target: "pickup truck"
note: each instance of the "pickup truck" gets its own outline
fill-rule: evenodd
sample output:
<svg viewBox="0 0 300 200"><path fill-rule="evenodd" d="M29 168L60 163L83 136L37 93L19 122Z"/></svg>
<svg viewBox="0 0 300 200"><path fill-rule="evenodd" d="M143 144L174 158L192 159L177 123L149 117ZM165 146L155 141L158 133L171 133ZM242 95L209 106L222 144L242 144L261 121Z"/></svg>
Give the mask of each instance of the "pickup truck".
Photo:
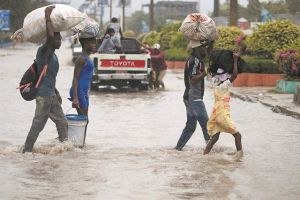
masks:
<svg viewBox="0 0 300 200"><path fill-rule="evenodd" d="M150 59L150 55L144 52L140 51L140 45L136 39L130 38L125 38L121 40L122 48L122 53L109 54L95 53L90 56L94 63L95 69L92 84L92 88L97 88L100 86L113 86L117 88L128 87L133 88L137 88L140 90L148 90L149 86L150 73L151 69ZM97 40L99 48L102 40Z"/></svg>

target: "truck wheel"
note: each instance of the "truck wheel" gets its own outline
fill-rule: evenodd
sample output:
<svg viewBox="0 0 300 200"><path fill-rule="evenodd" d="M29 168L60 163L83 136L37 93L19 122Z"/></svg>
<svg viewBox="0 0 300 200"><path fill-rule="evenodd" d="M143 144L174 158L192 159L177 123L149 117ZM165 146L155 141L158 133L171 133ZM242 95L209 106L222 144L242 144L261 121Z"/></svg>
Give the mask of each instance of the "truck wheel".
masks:
<svg viewBox="0 0 300 200"><path fill-rule="evenodd" d="M98 89L98 84L94 83L91 83L91 90L93 91L97 91Z"/></svg>
<svg viewBox="0 0 300 200"><path fill-rule="evenodd" d="M139 84L138 89L142 91L144 91L148 90L149 86L148 88L148 84Z"/></svg>
<svg viewBox="0 0 300 200"><path fill-rule="evenodd" d="M130 81L129 84L130 89L131 88L135 88L139 87L140 83L139 85L139 82L135 81Z"/></svg>

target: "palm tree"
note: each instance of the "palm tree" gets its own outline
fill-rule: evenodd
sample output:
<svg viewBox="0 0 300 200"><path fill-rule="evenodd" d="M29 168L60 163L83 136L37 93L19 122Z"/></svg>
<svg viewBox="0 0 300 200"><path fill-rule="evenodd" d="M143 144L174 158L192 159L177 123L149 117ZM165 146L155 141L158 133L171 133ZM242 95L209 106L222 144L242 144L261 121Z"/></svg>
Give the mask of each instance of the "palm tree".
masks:
<svg viewBox="0 0 300 200"><path fill-rule="evenodd" d="M237 25L238 13L238 0L230 0L230 26L235 26Z"/></svg>

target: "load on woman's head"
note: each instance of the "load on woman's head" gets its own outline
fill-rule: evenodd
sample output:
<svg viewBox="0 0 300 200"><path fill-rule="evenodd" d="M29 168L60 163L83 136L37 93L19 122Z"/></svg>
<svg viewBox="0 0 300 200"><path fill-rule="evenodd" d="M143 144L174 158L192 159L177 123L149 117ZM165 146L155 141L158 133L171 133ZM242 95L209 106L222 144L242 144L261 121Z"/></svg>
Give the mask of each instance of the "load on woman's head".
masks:
<svg viewBox="0 0 300 200"><path fill-rule="evenodd" d="M218 69L222 69L224 73L232 73L233 71L234 60L233 59L233 51L229 50L224 50L216 49L218 50L214 50L210 53L209 62L208 72L213 76L217 74L218 74ZM239 56L238 60L237 65L238 63L238 72L240 73L242 72L242 68L245 62Z"/></svg>

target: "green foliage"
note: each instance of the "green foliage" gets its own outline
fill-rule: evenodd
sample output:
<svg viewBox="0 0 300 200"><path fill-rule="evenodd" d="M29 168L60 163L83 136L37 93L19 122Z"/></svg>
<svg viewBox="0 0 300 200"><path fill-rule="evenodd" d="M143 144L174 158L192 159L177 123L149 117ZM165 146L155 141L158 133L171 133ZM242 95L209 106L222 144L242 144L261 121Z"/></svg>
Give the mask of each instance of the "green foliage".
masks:
<svg viewBox="0 0 300 200"><path fill-rule="evenodd" d="M171 38L170 45L171 48L182 48L186 49L188 42L188 40L184 37L183 33L179 32L174 32L174 33Z"/></svg>
<svg viewBox="0 0 300 200"><path fill-rule="evenodd" d="M287 6L288 4L289 11L293 13L300 12L300 7L299 0L286 0Z"/></svg>
<svg viewBox="0 0 300 200"><path fill-rule="evenodd" d="M145 44L146 43L150 45L151 46L156 43L159 43L160 39L160 33L159 33L155 31L150 31L152 32L147 33L143 39L142 42L143 43Z"/></svg>
<svg viewBox="0 0 300 200"><path fill-rule="evenodd" d="M289 44L284 45L283 49L281 50L300 50L300 38L299 36L296 40Z"/></svg>
<svg viewBox="0 0 300 200"><path fill-rule="evenodd" d="M248 48L252 51L259 54L260 53L267 53L272 54L284 48L284 46L288 46L293 44L300 36L300 28L296 25L287 20L280 20L282 21L269 22L260 26L259 26L258 30L253 33L253 35L248 38Z"/></svg>
<svg viewBox="0 0 300 200"><path fill-rule="evenodd" d="M165 51L166 55L166 57L165 55L166 60L175 61L182 61L186 60L187 56L188 58L188 54L186 50L187 49L181 48L172 48L174 49L169 49Z"/></svg>
<svg viewBox="0 0 300 200"><path fill-rule="evenodd" d="M131 30L126 30L128 31L124 31L123 34L124 37L135 37L136 36L135 32Z"/></svg>
<svg viewBox="0 0 300 200"><path fill-rule="evenodd" d="M247 18L254 21L255 20L261 19L260 18L261 5L259 1L259 0L249 0L249 3L248 4L246 13L248 14Z"/></svg>
<svg viewBox="0 0 300 200"><path fill-rule="evenodd" d="M238 51L239 47L235 44L236 38L241 35L243 35L243 33L239 28L235 27L221 27L218 29L219 37L214 45L214 48L217 49L225 49L234 51Z"/></svg>
<svg viewBox="0 0 300 200"><path fill-rule="evenodd" d="M278 1L273 1L263 2L261 3L263 7L267 10L272 14L288 13L288 7L285 1L286 0L276 0Z"/></svg>
<svg viewBox="0 0 300 200"><path fill-rule="evenodd" d="M173 24L169 24L162 27L161 30L163 32L171 32L172 31L177 32L181 25L181 23L171 23Z"/></svg>
<svg viewBox="0 0 300 200"><path fill-rule="evenodd" d="M142 42L144 38L147 33L142 33L138 35L137 40L140 42Z"/></svg>
<svg viewBox="0 0 300 200"><path fill-rule="evenodd" d="M181 23L173 23L161 27L161 37L159 43L161 44L161 48L163 49L167 49L171 48L171 41L173 36L177 34L178 30L181 25ZM179 37L178 39L180 39Z"/></svg>
<svg viewBox="0 0 300 200"><path fill-rule="evenodd" d="M126 30L130 30L134 31L137 35L141 33L143 28L143 21L147 23L145 24L148 24L148 15L147 15L142 11L135 11L130 17L126 17L125 31Z"/></svg>
<svg viewBox="0 0 300 200"><path fill-rule="evenodd" d="M159 43L160 43L162 49L169 49L170 47L170 43L172 36L176 33L173 31L169 31L171 32L161 32L161 35Z"/></svg>
<svg viewBox="0 0 300 200"><path fill-rule="evenodd" d="M272 59L260 58L262 57L255 56L251 56L247 55L249 56L243 56L244 62L245 60L245 65L243 68L243 72L246 73L260 73L275 74L282 73L281 69L280 71L280 66Z"/></svg>

